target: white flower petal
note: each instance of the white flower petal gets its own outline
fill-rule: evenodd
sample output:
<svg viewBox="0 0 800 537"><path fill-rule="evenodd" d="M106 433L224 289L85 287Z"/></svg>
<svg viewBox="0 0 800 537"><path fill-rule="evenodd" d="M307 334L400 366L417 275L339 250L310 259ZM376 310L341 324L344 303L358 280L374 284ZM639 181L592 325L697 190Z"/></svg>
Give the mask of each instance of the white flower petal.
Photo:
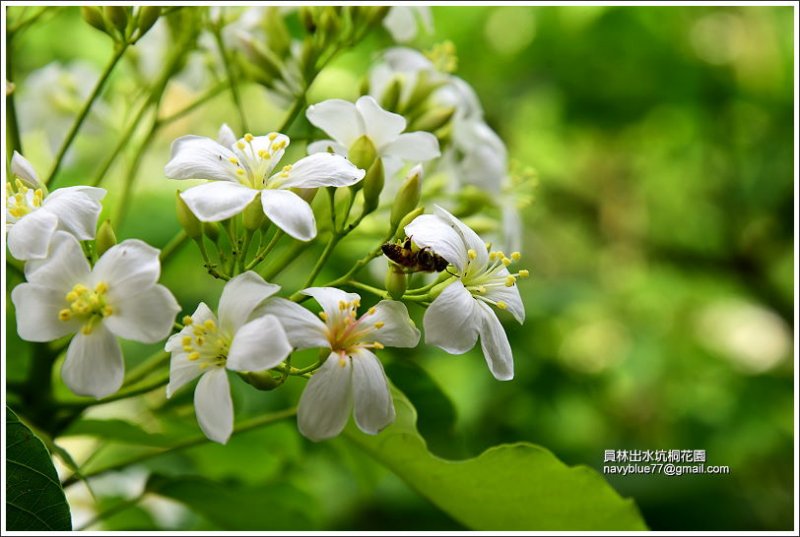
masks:
<svg viewBox="0 0 800 537"><path fill-rule="evenodd" d="M363 120L366 129L366 133L380 153L382 153L382 148L388 144L396 140L400 134L406 128L406 119L402 116L385 110L380 107L373 97L367 95L359 98L356 102L356 106Z"/></svg>
<svg viewBox="0 0 800 537"><path fill-rule="evenodd" d="M58 230L54 235L50 245L48 258L38 260L33 260L26 263L25 268L26 279L30 282L60 291L64 295L71 290L74 285L80 283L86 284L90 278L90 267L78 240L72 234Z"/></svg>
<svg viewBox="0 0 800 537"><path fill-rule="evenodd" d="M91 197L80 187L74 188L62 188L55 191L45 198L41 208L57 215L59 222L59 228L71 233L81 240L89 240L95 237L98 217L102 209L102 205Z"/></svg>
<svg viewBox="0 0 800 537"><path fill-rule="evenodd" d="M341 99L331 99L308 107L306 115L310 123L324 131L337 142L347 147L351 146L354 141L366 132L364 123L354 104Z"/></svg>
<svg viewBox="0 0 800 537"><path fill-rule="evenodd" d="M298 430L306 437L314 441L318 441L336 436L342 431L347 422L352 406L351 376L352 370L352 364L349 357L341 357L335 353L331 353L323 366L314 373L302 393L298 406Z"/></svg>
<svg viewBox="0 0 800 537"><path fill-rule="evenodd" d="M414 161L423 162L437 158L441 155L437 138L431 133L420 131L415 132L401 134L393 141L381 148L381 154L397 157L409 161Z"/></svg>
<svg viewBox="0 0 800 537"><path fill-rule="evenodd" d="M384 27L388 30L392 37L397 42L404 43L413 40L416 36L418 32L418 24L411 7L405 6L394 6L389 11L382 23Z"/></svg>
<svg viewBox="0 0 800 537"><path fill-rule="evenodd" d="M207 370L199 368L201 362L188 360L188 354L184 352L179 352L172 355L170 363L170 371L169 382L166 389L166 397L169 398L179 389L205 372ZM182 335L176 333L176 336L183 337Z"/></svg>
<svg viewBox="0 0 800 537"><path fill-rule="evenodd" d="M414 347L419 343L420 333L409 316L406 306L402 302L390 300L384 300L375 305L375 314L364 314L362 320L371 324L382 323L381 327L370 334L370 337L386 346L399 347Z"/></svg>
<svg viewBox="0 0 800 537"><path fill-rule="evenodd" d="M353 293L348 293L336 288L330 287L311 287L301 291L301 293L312 297L318 302L328 317L329 322L331 322L343 313L340 307L340 302L349 303L360 299L360 295Z"/></svg>
<svg viewBox="0 0 800 537"><path fill-rule="evenodd" d="M184 191L180 195L198 219L204 222L214 222L226 219L241 213L245 208L257 195L259 191L237 183L223 182L216 182L199 185Z"/></svg>
<svg viewBox="0 0 800 537"><path fill-rule="evenodd" d="M118 301L109 304L112 308L112 314L104 319L107 328L116 335L126 339L147 343L157 342L167 337L171 332L175 316L181 309L172 293L165 287L160 284L140 290L137 294L125 296Z"/></svg>
<svg viewBox="0 0 800 537"><path fill-rule="evenodd" d="M395 412L386 377L381 363L373 353L365 349L361 349L352 355L352 386L354 406L354 418L359 429L368 434L376 434L394 421L395 417Z"/></svg>
<svg viewBox="0 0 800 537"><path fill-rule="evenodd" d="M307 150L308 154L312 154L326 152L330 152L329 149L333 151L333 153L341 156L346 157L348 153L348 148L333 140L319 140L308 145Z"/></svg>
<svg viewBox="0 0 800 537"><path fill-rule="evenodd" d="M280 290L280 286L268 283L259 275L252 271L247 271L229 281L224 288L219 303L218 311L221 328L225 331L234 332L246 323L253 312L263 301Z"/></svg>
<svg viewBox="0 0 800 537"><path fill-rule="evenodd" d="M365 171L358 168L344 157L326 152L312 154L294 163L286 178L282 178L277 175L272 177L269 182L280 181L280 188L296 187L301 188L310 188L328 186L342 187L351 185L361 180L365 175Z"/></svg>
<svg viewBox="0 0 800 537"><path fill-rule="evenodd" d="M476 300L470 295L459 279L451 284L434 300L425 313L423 320L426 339L426 343L437 346L452 354L463 354L472 348L477 341L478 331L481 325L481 320L476 309Z"/></svg>
<svg viewBox="0 0 800 537"><path fill-rule="evenodd" d="M22 217L8 228L7 237L8 248L12 256L19 260L41 259L47 257L48 247L58 226L58 216L44 209L40 208Z"/></svg>
<svg viewBox="0 0 800 537"><path fill-rule="evenodd" d="M231 150L209 138L191 135L178 138L173 142L171 152L171 159L165 167L164 172L169 179L204 179L220 181L228 181L239 182L235 172L236 168L229 160L236 157Z"/></svg>
<svg viewBox="0 0 800 537"><path fill-rule="evenodd" d="M229 369L237 371L260 371L273 368L280 364L293 351L282 325L274 315L265 315L249 322L243 326L236 332L229 351L226 366Z"/></svg>
<svg viewBox="0 0 800 537"><path fill-rule="evenodd" d="M438 216L425 214L416 218L404 228L406 235L421 248L426 247L447 260L450 263L457 267L459 272L463 272L468 261L467 250L462 237L452 226ZM482 250L485 252L485 245Z"/></svg>
<svg viewBox="0 0 800 537"><path fill-rule="evenodd" d="M206 436L213 441L223 444L227 442L233 430L233 405L230 392L230 387L225 368L215 367L206 372L201 378L196 387L194 397L195 410L198 423Z"/></svg>
<svg viewBox="0 0 800 537"><path fill-rule="evenodd" d="M221 145L227 148L233 148L237 141L237 137L231 128L225 123L223 123L220 128L218 132L217 138L217 142Z"/></svg>
<svg viewBox="0 0 800 537"><path fill-rule="evenodd" d="M79 395L92 396L98 399L114 393L121 387L124 375L124 362L120 347L114 335L100 323L90 334L84 334L79 331L70 343L61 371L62 378L67 386L75 393Z"/></svg>
<svg viewBox="0 0 800 537"><path fill-rule="evenodd" d="M461 237L466 248L475 251L477 257L473 262L473 266L481 268L486 266L489 261L486 243L470 228L446 210L440 206L436 205L434 207L436 215L451 226Z"/></svg>
<svg viewBox="0 0 800 537"><path fill-rule="evenodd" d="M22 181L25 186L34 190L43 187L33 167L28 160L16 151L14 150L11 163L11 173Z"/></svg>
<svg viewBox="0 0 800 537"><path fill-rule="evenodd" d="M525 315L524 307L517 284L510 287L503 286L495 287L491 287L487 289L486 297L496 302L500 301L505 302L507 309L520 324L524 323ZM500 280L504 280L509 273L507 269L502 269L496 273Z"/></svg>
<svg viewBox="0 0 800 537"><path fill-rule="evenodd" d="M159 250L137 239L127 239L106 251L96 263L92 272L91 281L86 283L93 286L103 282L108 285L108 298L112 305L138 294L156 283L160 274Z"/></svg>
<svg viewBox="0 0 800 537"><path fill-rule="evenodd" d="M23 340L42 342L51 341L77 331L81 325L79 320L61 321L58 316L59 311L68 306L64 296L64 291L53 289L30 283L22 283L14 288L11 293L11 297L16 309L16 321L18 334Z"/></svg>
<svg viewBox="0 0 800 537"><path fill-rule="evenodd" d="M86 186L78 185L80 186L68 187L56 191L52 194L61 190L68 190L84 194L94 201L102 201L106 195L107 191L103 188Z"/></svg>
<svg viewBox="0 0 800 537"><path fill-rule="evenodd" d="M295 239L302 241L308 241L314 238L317 233L314 214L308 203L294 193L288 190L266 190L262 192L261 201L264 212L274 224Z"/></svg>
<svg viewBox="0 0 800 537"><path fill-rule="evenodd" d="M494 377L499 380L511 380L514 376L514 366L512 352L506 333L497 317L490 307L484 303L478 302L477 314L481 317L480 332L481 346L488 366Z"/></svg>
<svg viewBox="0 0 800 537"><path fill-rule="evenodd" d="M282 325L292 347L296 349L314 348L318 347L325 348L331 346L326 336L327 330L325 324L316 316L308 310L300 305L283 298L273 298L257 309L256 315L270 314L277 317Z"/></svg>

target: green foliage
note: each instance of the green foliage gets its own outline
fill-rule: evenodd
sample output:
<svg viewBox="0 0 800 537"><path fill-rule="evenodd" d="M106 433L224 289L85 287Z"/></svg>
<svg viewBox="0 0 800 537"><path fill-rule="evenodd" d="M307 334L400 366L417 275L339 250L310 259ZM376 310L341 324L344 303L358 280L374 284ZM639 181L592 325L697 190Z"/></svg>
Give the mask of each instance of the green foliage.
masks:
<svg viewBox="0 0 800 537"><path fill-rule="evenodd" d="M48 451L40 439L36 437L30 429L24 425L10 408L6 407L6 443L5 447L6 465L6 497L7 529L13 531L67 531L72 529L69 507Z"/></svg>
<svg viewBox="0 0 800 537"><path fill-rule="evenodd" d="M633 530L647 529L632 500L622 498L594 471L586 467L569 468L543 447L525 443L497 446L472 459L461 461L448 461L430 454L416 428L416 410L400 392L394 391L397 421L377 436L366 436L351 425L345 433L348 438L394 472L413 488L455 519L471 529L484 531Z"/></svg>

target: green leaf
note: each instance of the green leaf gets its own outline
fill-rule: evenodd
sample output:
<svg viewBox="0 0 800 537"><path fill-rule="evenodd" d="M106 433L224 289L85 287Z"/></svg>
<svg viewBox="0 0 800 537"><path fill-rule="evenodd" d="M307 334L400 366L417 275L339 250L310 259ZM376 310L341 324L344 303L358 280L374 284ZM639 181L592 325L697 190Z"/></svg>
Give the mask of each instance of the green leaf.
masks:
<svg viewBox="0 0 800 537"><path fill-rule="evenodd" d="M274 481L257 486L248 486L230 482L220 483L197 477L180 477L174 478L153 473L148 481L146 490L182 503L224 530L239 530L243 531L264 530L308 530L313 528L316 521L312 518L315 511L313 498L290 483Z"/></svg>
<svg viewBox="0 0 800 537"><path fill-rule="evenodd" d="M403 394L394 389L394 399L397 416L396 422L378 435L372 436L361 433L351 423L345 431L347 437L377 460L385 465L414 489L456 520L471 529L500 531L519 530L575 530L647 530L646 526L632 500L622 498L596 471L584 466L568 467L544 448L526 443L495 446L475 458L461 461L450 461L431 455L416 428L416 411Z"/></svg>
<svg viewBox="0 0 800 537"><path fill-rule="evenodd" d="M31 430L23 424L12 410L6 406L6 499L7 529L15 531L71 530L71 517L68 505L50 456L41 440L33 434Z"/></svg>

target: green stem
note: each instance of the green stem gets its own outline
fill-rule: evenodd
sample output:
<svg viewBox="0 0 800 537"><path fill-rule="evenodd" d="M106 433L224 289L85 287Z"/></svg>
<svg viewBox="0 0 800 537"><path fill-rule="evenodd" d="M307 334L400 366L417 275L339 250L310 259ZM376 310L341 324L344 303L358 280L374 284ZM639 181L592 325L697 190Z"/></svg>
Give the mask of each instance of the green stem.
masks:
<svg viewBox="0 0 800 537"><path fill-rule="evenodd" d="M254 234L254 231L247 229L245 232L245 236L244 240L240 254L239 263L239 272L242 273L246 270L245 264L247 253L250 247L251 242Z"/></svg>
<svg viewBox="0 0 800 537"><path fill-rule="evenodd" d="M157 128L158 123L154 120L148 132L139 146L128 169L124 182L123 191L121 195L117 211L117 217L116 228L119 229L123 223L130 207L130 198L132 194L134 184L141 160L146 150L153 141L155 132Z"/></svg>
<svg viewBox="0 0 800 537"><path fill-rule="evenodd" d="M118 62L123 56L128 47L128 43L123 42L116 51L109 63L96 84L93 91L72 126L57 155L52 169L44 184L48 187L56 175L63 161L65 155L72 144L79 130L87 116L93 104L98 97Z"/></svg>
<svg viewBox="0 0 800 537"><path fill-rule="evenodd" d="M160 377L156 380L144 385L130 388L126 390L122 390L114 394L99 400L67 402L61 402L59 406L63 408L78 409L81 410L93 406L101 405L120 400L148 393L169 383L169 375Z"/></svg>
<svg viewBox="0 0 800 537"><path fill-rule="evenodd" d="M160 128L173 122L188 114L200 106L218 95L228 87L229 83L227 81L219 84L207 92L189 105L174 113L168 116L161 118L157 121L158 127Z"/></svg>
<svg viewBox="0 0 800 537"><path fill-rule="evenodd" d="M181 247L187 243L188 237L184 230L179 230L176 234L164 247L161 251L159 258L161 263L162 269L166 263Z"/></svg>
<svg viewBox="0 0 800 537"><path fill-rule="evenodd" d="M381 289L353 280L345 282L345 284L371 293L382 298L389 298L386 290Z"/></svg>
<svg viewBox="0 0 800 537"><path fill-rule="evenodd" d="M7 129L8 142L7 147L7 153L10 158L15 150L23 154L21 138L15 104L14 95L15 91L8 91L6 95ZM6 37L6 71L8 80L13 80L12 62L14 58L12 50L12 34L9 32Z"/></svg>
<svg viewBox="0 0 800 537"><path fill-rule="evenodd" d="M282 257L269 266L262 274L262 276L265 280L270 281L287 268L295 261L299 258L301 252L307 248L310 243L296 242L283 252Z"/></svg>
<svg viewBox="0 0 800 537"><path fill-rule="evenodd" d="M75 528L75 531L83 531L108 518L135 506L137 504L144 498L147 493L148 492L144 491L132 499L123 500L101 512L77 528Z"/></svg>
<svg viewBox="0 0 800 537"><path fill-rule="evenodd" d="M224 68L230 84L231 95L238 112L241 128L240 132L245 133L249 132L240 94L236 76L234 74L230 56L227 49L224 44L220 27L217 26L213 28L213 33L219 49L223 62Z"/></svg>
<svg viewBox="0 0 800 537"><path fill-rule="evenodd" d="M140 364L131 370L127 376L123 384L123 387L131 386L143 379L169 361L170 357L170 353L162 350L155 353L146 359ZM179 325L181 330L183 326Z"/></svg>
<svg viewBox="0 0 800 537"><path fill-rule="evenodd" d="M305 91L301 95L296 98L293 107L289 112L284 120L283 124L281 126L278 130L278 132L284 133L291 125L299 113L305 105Z"/></svg>
<svg viewBox="0 0 800 537"><path fill-rule="evenodd" d="M285 233L278 228L270 241L262 251L257 252L255 256L251 262L245 267L245 270L251 270L260 264L264 259L275 247L279 241Z"/></svg>
<svg viewBox="0 0 800 537"><path fill-rule="evenodd" d="M314 281L328 260L333 251L343 236L334 232L329 241L311 272L304 285L303 284L303 289L311 287ZM298 293L293 294L290 298L291 301L297 301L305 296Z"/></svg>
<svg viewBox="0 0 800 537"><path fill-rule="evenodd" d="M203 444L209 441L203 434L198 436L185 440L173 446L159 451L141 454L115 464L106 467L83 473L84 478L88 478L124 468L166 454L175 452ZM234 434L240 434L263 426L272 424L295 415L298 410L294 407L255 418L242 422L234 428ZM76 475L72 475L63 482L63 486L67 487L77 482L78 479Z"/></svg>
<svg viewBox="0 0 800 537"><path fill-rule="evenodd" d="M104 178L119 154L124 148L130 144L130 140L138 127L142 119L153 103L148 99L144 103L127 129L120 138L112 151L103 164L91 183L91 186L96 186L100 184Z"/></svg>

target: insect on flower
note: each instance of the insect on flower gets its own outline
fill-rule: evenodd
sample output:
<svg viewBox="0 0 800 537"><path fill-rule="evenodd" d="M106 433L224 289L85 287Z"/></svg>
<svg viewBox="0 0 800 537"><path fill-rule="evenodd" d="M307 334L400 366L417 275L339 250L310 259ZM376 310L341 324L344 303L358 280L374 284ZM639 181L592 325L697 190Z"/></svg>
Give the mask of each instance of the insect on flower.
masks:
<svg viewBox="0 0 800 537"><path fill-rule="evenodd" d="M384 243L381 248L385 256L396 264L406 268L410 272L441 272L446 269L449 264L447 260L432 251L427 247L415 250L412 246L411 238L407 237L400 243Z"/></svg>

